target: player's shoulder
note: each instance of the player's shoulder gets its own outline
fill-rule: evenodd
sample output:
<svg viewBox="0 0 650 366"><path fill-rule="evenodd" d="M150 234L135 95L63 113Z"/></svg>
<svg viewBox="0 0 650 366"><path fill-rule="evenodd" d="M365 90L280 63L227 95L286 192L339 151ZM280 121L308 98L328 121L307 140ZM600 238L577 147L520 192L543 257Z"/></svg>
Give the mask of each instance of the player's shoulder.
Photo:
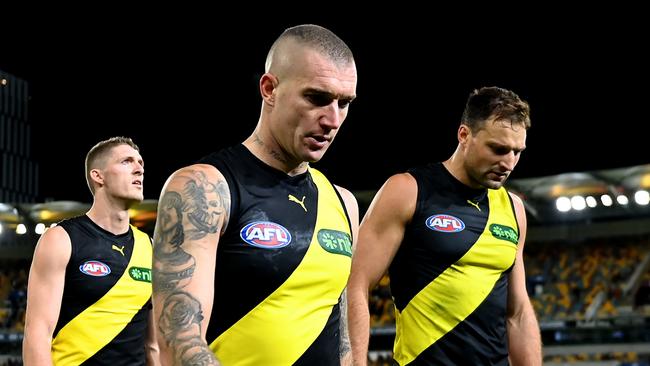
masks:
<svg viewBox="0 0 650 366"><path fill-rule="evenodd" d="M170 175L165 185L165 186L181 184L186 184L189 180L200 182L215 182L224 180L223 174L214 166L209 164L197 163L180 168Z"/></svg>
<svg viewBox="0 0 650 366"><path fill-rule="evenodd" d="M70 256L72 244L70 236L64 228L60 226L56 226L48 229L41 235L36 246L35 255L52 259L57 258L69 258Z"/></svg>

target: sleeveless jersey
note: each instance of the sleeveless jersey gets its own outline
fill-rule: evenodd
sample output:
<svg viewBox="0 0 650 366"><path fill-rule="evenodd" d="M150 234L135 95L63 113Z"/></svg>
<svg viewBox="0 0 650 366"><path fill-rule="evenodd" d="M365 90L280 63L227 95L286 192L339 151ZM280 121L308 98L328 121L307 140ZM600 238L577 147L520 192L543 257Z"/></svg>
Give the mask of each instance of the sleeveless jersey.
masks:
<svg viewBox="0 0 650 366"><path fill-rule="evenodd" d="M514 263L519 234L519 230L511 198L505 189L471 189L454 178L440 162L408 171L416 179L418 188L416 209L412 220L406 229L403 241L389 269L391 287L396 309L396 336L394 348L394 359L400 365L508 365L506 323L508 276Z"/></svg>
<svg viewBox="0 0 650 366"><path fill-rule="evenodd" d="M150 299L152 291L151 282L152 244L149 236L132 225L126 234L115 235L101 228L85 215L62 221L59 225L69 234L72 246L71 257L66 269L65 282L60 313L53 335L52 354L55 365L145 365L144 347L148 316L151 306Z"/></svg>
<svg viewBox="0 0 650 366"><path fill-rule="evenodd" d="M229 186L231 201L229 224L218 243L213 308L207 332L207 341L219 360L226 365L339 365L339 300L350 273L352 240L349 220L342 200L335 188L320 172L310 167L306 173L292 177L263 163L241 144L206 157L202 162L214 165L224 176Z"/></svg>

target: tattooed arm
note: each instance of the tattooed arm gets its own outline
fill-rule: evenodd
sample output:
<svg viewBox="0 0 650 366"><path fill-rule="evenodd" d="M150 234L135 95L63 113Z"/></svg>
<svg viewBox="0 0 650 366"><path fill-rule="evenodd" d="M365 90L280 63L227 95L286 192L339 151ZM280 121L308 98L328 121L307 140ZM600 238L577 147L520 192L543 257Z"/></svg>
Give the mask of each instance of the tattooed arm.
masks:
<svg viewBox="0 0 650 366"><path fill-rule="evenodd" d="M352 358L349 333L348 328L348 319L347 288L343 292L339 305L340 307L340 345L339 349L341 364L343 366L352 365ZM355 197L346 189L336 186L336 187L344 202L351 222L352 236L352 251L354 252L359 223L359 214L358 205Z"/></svg>
<svg viewBox="0 0 650 366"><path fill-rule="evenodd" d="M153 291L154 314L161 359L163 365L219 365L214 354L209 348L205 339L206 331L213 304L214 278L216 258L216 250L220 235L227 225L230 205L230 196L227 184L223 176L212 165L196 164L177 171L168 179L162 191L158 206L158 213L154 236Z"/></svg>

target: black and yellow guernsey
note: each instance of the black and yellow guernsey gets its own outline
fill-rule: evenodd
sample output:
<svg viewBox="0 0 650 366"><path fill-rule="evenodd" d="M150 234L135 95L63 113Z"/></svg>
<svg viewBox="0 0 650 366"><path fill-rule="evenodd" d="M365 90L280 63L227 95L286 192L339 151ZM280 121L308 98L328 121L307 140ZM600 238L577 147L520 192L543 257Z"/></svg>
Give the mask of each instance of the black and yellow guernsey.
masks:
<svg viewBox="0 0 650 366"><path fill-rule="evenodd" d="M511 198L505 189L471 189L454 178L440 162L410 170L418 185L417 204L413 218L406 230L404 239L389 269L391 288L396 308L396 336L394 348L394 360L400 365L508 365L507 335L505 325L508 277L515 260L519 231Z"/></svg>
<svg viewBox="0 0 650 366"><path fill-rule="evenodd" d="M351 263L351 235L349 219L342 200L333 185L317 170L309 168L308 172L292 177L263 163L241 144L206 157L201 162L214 165L226 178L231 196L230 221L218 244L213 308L207 330L207 342L223 365L339 365L339 304L341 295L348 279Z"/></svg>
<svg viewBox="0 0 650 366"><path fill-rule="evenodd" d="M132 226L125 234L115 235L103 229L84 215L63 221L59 224L70 236L72 247L71 258L66 268L65 283L60 313L53 336L52 353L54 364L58 366L77 365L145 365L144 343L152 290L151 281L152 245L149 236Z"/></svg>

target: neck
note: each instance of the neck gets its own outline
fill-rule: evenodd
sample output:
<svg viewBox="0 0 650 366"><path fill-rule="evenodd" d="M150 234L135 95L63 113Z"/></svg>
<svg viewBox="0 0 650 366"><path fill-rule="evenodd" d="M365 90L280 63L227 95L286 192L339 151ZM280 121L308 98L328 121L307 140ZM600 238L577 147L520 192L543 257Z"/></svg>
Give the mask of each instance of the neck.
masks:
<svg viewBox="0 0 650 366"><path fill-rule="evenodd" d="M123 203L112 201L96 195L92 206L86 214L90 219L105 230L117 235L127 232L129 228L129 218L128 207Z"/></svg>
<svg viewBox="0 0 650 366"><path fill-rule="evenodd" d="M301 174L307 171L308 163L303 161L299 161L289 158L288 154L279 148L278 144L272 144L268 142L272 140L271 136L266 136L260 131L259 124L258 127L243 143L246 148L248 148L251 153L267 165L284 172L290 176Z"/></svg>
<svg viewBox="0 0 650 366"><path fill-rule="evenodd" d="M483 187L472 182L465 169L460 144L456 150L449 159L443 162L444 167L447 169L452 176L465 185L471 188L483 188Z"/></svg>

